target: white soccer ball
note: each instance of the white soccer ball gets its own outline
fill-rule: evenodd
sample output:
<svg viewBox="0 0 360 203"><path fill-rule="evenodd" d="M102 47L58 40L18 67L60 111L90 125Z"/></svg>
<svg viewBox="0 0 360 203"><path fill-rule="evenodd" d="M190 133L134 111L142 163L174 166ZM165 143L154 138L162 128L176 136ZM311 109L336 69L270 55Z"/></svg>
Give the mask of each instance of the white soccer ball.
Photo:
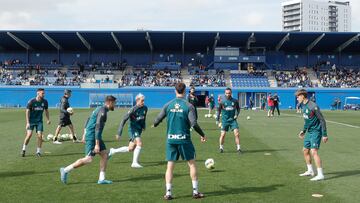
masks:
<svg viewBox="0 0 360 203"><path fill-rule="evenodd" d="M48 133L47 138L48 141L53 139L54 135L53 134L49 134Z"/></svg>
<svg viewBox="0 0 360 203"><path fill-rule="evenodd" d="M205 114L205 118L208 118L208 114Z"/></svg>
<svg viewBox="0 0 360 203"><path fill-rule="evenodd" d="M213 118L215 118L216 120L217 116L216 113L215 115L214 113Z"/></svg>
<svg viewBox="0 0 360 203"><path fill-rule="evenodd" d="M216 168L214 167L215 163L214 159L210 158L205 161L205 166L207 169L211 169L209 170Z"/></svg>
<svg viewBox="0 0 360 203"><path fill-rule="evenodd" d="M249 120L251 119L250 116L247 116L246 119Z"/></svg>
<svg viewBox="0 0 360 203"><path fill-rule="evenodd" d="M73 108L69 107L68 109L67 107L67 112L71 114L75 113L74 112Z"/></svg>

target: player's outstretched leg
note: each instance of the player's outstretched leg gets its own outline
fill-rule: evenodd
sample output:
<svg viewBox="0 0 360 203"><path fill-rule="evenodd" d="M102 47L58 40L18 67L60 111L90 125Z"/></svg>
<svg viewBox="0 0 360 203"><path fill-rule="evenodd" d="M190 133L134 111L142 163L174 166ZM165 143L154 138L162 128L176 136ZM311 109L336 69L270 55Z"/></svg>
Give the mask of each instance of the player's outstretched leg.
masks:
<svg viewBox="0 0 360 203"><path fill-rule="evenodd" d="M239 154L243 153L242 152L240 145L240 138L239 129L234 129L234 133L236 146L236 149Z"/></svg>
<svg viewBox="0 0 360 203"><path fill-rule="evenodd" d="M39 131L37 134L37 146L36 155L37 157L41 157L41 149L43 140L42 137L42 132Z"/></svg>
<svg viewBox="0 0 360 203"><path fill-rule="evenodd" d="M188 161L188 163L190 171L190 176L192 180L192 185L193 191L192 195L194 199L204 198L205 197L204 194L200 193L198 190L198 181L196 165L194 158L193 160Z"/></svg>
<svg viewBox="0 0 360 203"><path fill-rule="evenodd" d="M173 199L172 192L172 187L173 171L175 166L175 162L171 161L168 161L167 166L167 168L165 176L166 188L166 192L164 196L164 199L167 200L171 200Z"/></svg>
<svg viewBox="0 0 360 203"><path fill-rule="evenodd" d="M317 181L324 180L325 177L324 177L321 161L320 157L318 153L318 149L311 149L311 153L314 159L316 167L317 167L317 174L313 179L312 177L311 181Z"/></svg>
<svg viewBox="0 0 360 203"><path fill-rule="evenodd" d="M107 166L108 156L108 152L107 154L106 150L104 150L100 152L101 159L100 162L100 170L99 179L97 183L100 184L112 184L112 181L108 180L105 179L105 174Z"/></svg>
<svg viewBox="0 0 360 203"><path fill-rule="evenodd" d="M73 163L65 167L60 168L60 180L65 184L67 184L68 174L71 171L76 168L83 166L92 162L92 156L89 155L83 158L79 159Z"/></svg>
<svg viewBox="0 0 360 203"><path fill-rule="evenodd" d="M58 140L60 132L62 128L61 125L58 125L56 129L55 134L53 138L53 143L56 144L63 144Z"/></svg>
<svg viewBox="0 0 360 203"><path fill-rule="evenodd" d="M27 130L23 145L21 155L23 157L25 157L26 150L26 146L27 146L29 142L31 137L32 137L32 130Z"/></svg>
<svg viewBox="0 0 360 203"><path fill-rule="evenodd" d="M304 157L307 167L307 171L303 172L305 173L299 174L299 176L314 176L314 173L311 161L310 150L310 149L305 148L303 149Z"/></svg>
<svg viewBox="0 0 360 203"><path fill-rule="evenodd" d="M219 140L219 149L220 153L223 153L224 151L224 143L226 132L227 131L222 130L221 133Z"/></svg>
<svg viewBox="0 0 360 203"><path fill-rule="evenodd" d="M142 142L140 137L137 137L135 140L135 146L136 146L133 153L133 161L131 167L134 168L142 168L142 167L139 163L139 157L141 150L142 146Z"/></svg>

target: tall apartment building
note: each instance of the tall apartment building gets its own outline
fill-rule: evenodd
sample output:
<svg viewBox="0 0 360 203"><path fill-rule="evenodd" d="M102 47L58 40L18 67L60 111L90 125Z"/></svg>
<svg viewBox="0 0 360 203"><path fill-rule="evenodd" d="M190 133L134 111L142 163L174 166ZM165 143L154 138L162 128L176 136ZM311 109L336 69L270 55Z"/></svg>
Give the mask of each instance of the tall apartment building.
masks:
<svg viewBox="0 0 360 203"><path fill-rule="evenodd" d="M313 32L351 32L351 9L350 2L331 1L309 0L291 0L282 3L282 21L283 31L290 31Z"/></svg>

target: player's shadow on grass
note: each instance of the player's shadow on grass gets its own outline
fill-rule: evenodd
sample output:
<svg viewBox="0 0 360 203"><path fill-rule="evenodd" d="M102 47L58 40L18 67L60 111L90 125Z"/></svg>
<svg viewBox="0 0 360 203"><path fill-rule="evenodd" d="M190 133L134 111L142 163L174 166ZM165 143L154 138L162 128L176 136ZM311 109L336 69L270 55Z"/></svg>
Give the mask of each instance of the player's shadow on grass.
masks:
<svg viewBox="0 0 360 203"><path fill-rule="evenodd" d="M243 193L268 193L276 190L280 187L284 187L284 185L282 184L275 184L273 185L266 186L262 187L246 187L234 188L221 185L222 190L210 192L205 192L204 194L209 197L223 196L228 195L235 195ZM179 196L181 197L175 197L177 198L175 199L189 197L187 196Z"/></svg>
<svg viewBox="0 0 360 203"><path fill-rule="evenodd" d="M44 171L40 172L32 171L8 171L4 172L0 172L0 178L6 178L15 177L31 175L42 174L56 173L56 171Z"/></svg>
<svg viewBox="0 0 360 203"><path fill-rule="evenodd" d="M246 149L242 152L245 153L260 153L273 152L284 151L288 151L288 149L266 149L250 150L246 150Z"/></svg>
<svg viewBox="0 0 360 203"><path fill-rule="evenodd" d="M59 154L52 154L46 155L49 157L55 157L64 156L79 155L84 155L84 153L80 153L79 152L75 153L71 153Z"/></svg>
<svg viewBox="0 0 360 203"><path fill-rule="evenodd" d="M326 173L326 175L334 175L330 177L326 177L325 181L326 180L327 180L339 178L345 177L352 176L360 175L360 170L351 170L347 171L342 171L334 172Z"/></svg>
<svg viewBox="0 0 360 203"><path fill-rule="evenodd" d="M164 179L164 173L159 173L161 174L152 174L144 176L138 177L136 176L124 179L116 180L112 181L115 182L134 182L154 180L160 180ZM174 174L174 178L185 176L188 176L188 174Z"/></svg>

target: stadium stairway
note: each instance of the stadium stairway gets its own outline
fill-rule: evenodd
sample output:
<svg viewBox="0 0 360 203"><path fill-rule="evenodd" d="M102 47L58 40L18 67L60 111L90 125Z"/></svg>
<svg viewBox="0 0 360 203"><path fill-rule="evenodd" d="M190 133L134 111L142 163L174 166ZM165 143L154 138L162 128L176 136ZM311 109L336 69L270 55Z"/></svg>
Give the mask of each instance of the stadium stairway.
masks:
<svg viewBox="0 0 360 203"><path fill-rule="evenodd" d="M182 68L181 67L180 73L181 71L181 76L183 79L183 83L184 81L185 85L189 87L191 83L191 77L188 71L188 67L186 66Z"/></svg>
<svg viewBox="0 0 360 203"><path fill-rule="evenodd" d="M268 82L269 80L270 87L278 87L278 84L276 79L273 74L272 70L267 70L266 73L268 77Z"/></svg>
<svg viewBox="0 0 360 203"><path fill-rule="evenodd" d="M320 84L319 80L318 79L315 71L311 68L312 69L306 69L307 72L310 79L313 84Z"/></svg>
<svg viewBox="0 0 360 203"><path fill-rule="evenodd" d="M224 71L225 75L226 86L232 86L231 82L230 71L228 70L226 70Z"/></svg>

